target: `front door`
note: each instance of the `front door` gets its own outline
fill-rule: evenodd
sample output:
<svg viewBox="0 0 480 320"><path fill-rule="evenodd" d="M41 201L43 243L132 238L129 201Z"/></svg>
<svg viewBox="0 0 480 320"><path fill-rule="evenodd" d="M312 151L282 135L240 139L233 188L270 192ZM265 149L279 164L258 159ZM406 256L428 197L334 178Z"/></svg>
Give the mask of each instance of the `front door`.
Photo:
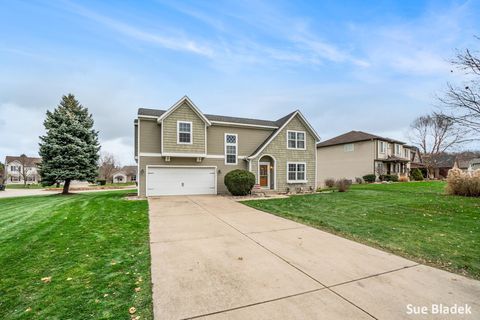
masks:
<svg viewBox="0 0 480 320"><path fill-rule="evenodd" d="M267 164L260 164L259 169L260 186L263 187L268 187L269 179L269 171L268 173L269 165Z"/></svg>

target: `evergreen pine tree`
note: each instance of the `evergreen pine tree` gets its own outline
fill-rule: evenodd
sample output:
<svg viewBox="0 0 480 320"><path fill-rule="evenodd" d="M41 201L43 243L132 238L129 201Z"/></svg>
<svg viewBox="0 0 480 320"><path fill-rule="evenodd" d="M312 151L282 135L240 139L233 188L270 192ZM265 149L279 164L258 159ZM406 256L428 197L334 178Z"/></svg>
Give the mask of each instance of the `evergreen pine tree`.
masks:
<svg viewBox="0 0 480 320"><path fill-rule="evenodd" d="M83 107L75 98L73 94L68 94L67 96L63 96L61 102L53 112L47 111L46 118L44 125L46 130L46 134L40 137L40 148L39 153L42 158L42 162L40 166L40 173L43 183L50 185L64 181L63 194L68 194L71 180L83 180L92 181L96 178L98 170L97 162L99 157L98 153L100 149L98 138L98 132L93 129L94 122L91 114L88 113L88 109Z"/></svg>

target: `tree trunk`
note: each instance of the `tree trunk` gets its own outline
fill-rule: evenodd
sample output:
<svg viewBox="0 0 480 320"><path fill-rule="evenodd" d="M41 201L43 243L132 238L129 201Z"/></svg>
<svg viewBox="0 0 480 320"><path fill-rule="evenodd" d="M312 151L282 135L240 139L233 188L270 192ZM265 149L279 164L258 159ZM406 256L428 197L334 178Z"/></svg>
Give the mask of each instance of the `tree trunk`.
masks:
<svg viewBox="0 0 480 320"><path fill-rule="evenodd" d="M64 183L62 194L68 194L69 192L70 182L71 182L69 178L65 180Z"/></svg>

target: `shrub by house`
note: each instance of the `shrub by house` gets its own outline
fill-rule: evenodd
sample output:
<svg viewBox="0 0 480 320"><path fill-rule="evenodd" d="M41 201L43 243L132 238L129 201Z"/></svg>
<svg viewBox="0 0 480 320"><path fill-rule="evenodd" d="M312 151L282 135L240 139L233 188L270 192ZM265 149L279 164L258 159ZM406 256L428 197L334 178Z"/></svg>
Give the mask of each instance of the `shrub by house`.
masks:
<svg viewBox="0 0 480 320"><path fill-rule="evenodd" d="M458 168L454 168L449 171L447 178L447 185L446 189L447 193L455 195L475 197L480 197L480 169L468 172L465 172Z"/></svg>
<svg viewBox="0 0 480 320"><path fill-rule="evenodd" d="M224 182L228 190L232 195L237 196L243 196L249 194L255 184L255 178L254 174L246 170L237 169L227 173L224 178Z"/></svg>

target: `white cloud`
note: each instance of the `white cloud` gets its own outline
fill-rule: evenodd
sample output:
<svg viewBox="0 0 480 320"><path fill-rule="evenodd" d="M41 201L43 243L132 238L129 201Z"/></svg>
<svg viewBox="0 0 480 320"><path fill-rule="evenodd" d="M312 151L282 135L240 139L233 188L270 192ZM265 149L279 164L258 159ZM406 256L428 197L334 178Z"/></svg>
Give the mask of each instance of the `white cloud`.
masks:
<svg viewBox="0 0 480 320"><path fill-rule="evenodd" d="M72 11L79 15L96 22L121 34L136 40L158 45L171 50L184 51L193 53L209 57L212 57L214 53L211 47L205 44L200 44L193 40L179 34L173 35L165 35L160 32L150 32L137 27L101 14L92 11L79 5L69 2L69 6L72 7Z"/></svg>

